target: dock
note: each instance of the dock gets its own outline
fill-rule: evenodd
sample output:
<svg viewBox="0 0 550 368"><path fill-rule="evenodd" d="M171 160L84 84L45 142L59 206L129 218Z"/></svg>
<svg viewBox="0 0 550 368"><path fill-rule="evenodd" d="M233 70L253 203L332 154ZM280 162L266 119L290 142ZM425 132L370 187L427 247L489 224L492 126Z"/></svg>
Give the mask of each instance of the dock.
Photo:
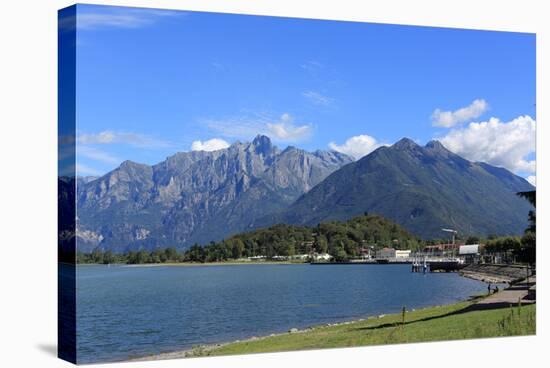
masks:
<svg viewBox="0 0 550 368"><path fill-rule="evenodd" d="M311 265L387 265L410 264L412 272L455 272L459 271L466 266L462 261L456 258L442 257L433 257L405 257L383 258L377 258L361 260L353 260L338 262L333 261L315 262L310 262Z"/></svg>

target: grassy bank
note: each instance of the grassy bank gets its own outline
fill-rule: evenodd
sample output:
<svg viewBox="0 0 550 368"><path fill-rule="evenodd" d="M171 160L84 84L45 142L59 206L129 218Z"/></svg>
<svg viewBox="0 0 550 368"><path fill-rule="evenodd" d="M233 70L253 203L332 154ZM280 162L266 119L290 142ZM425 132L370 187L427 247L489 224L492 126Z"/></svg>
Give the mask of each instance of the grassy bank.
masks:
<svg viewBox="0 0 550 368"><path fill-rule="evenodd" d="M427 308L405 313L404 323L402 314L387 315L380 318L370 318L366 320L312 328L307 330L232 343L214 347L198 347L189 352L185 356L225 355L327 348L336 348L388 344L435 341L535 334L535 305L488 310L472 310L468 308L473 302L464 302L452 305Z"/></svg>

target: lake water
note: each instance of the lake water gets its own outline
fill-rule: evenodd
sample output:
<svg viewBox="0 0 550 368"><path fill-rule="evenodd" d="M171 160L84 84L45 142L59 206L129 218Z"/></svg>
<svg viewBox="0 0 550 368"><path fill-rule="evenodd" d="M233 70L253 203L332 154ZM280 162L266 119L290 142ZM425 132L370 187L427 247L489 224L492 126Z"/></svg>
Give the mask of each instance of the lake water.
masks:
<svg viewBox="0 0 550 368"><path fill-rule="evenodd" d="M452 273L436 273L432 274L410 273L410 265L230 265L183 267L166 266L144 267L112 266L77 266L77 325L78 363L86 363L124 360L135 357L191 348L196 345L223 342L286 331L294 327L299 328L326 323L356 319L374 315L399 312L404 305L409 309L456 302L487 291L484 283L464 278Z"/></svg>

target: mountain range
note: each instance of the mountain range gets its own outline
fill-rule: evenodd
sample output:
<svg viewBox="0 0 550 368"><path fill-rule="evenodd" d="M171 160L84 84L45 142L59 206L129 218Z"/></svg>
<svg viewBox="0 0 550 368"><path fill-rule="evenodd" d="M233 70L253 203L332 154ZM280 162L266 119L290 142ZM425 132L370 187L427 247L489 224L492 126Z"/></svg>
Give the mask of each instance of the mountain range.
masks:
<svg viewBox="0 0 550 368"><path fill-rule="evenodd" d="M118 168L95 180L78 180L77 198L79 250L86 251L97 247L121 251L130 249L151 248L169 246L187 247L195 243L203 244L249 228L254 220L284 209L336 170L353 161L350 157L337 152L321 151L309 152L293 147L280 151L268 137L259 135L250 143L236 143L225 149L210 152L202 151L183 152L175 154L159 164L151 166L128 161L123 162Z"/></svg>
<svg viewBox="0 0 550 368"><path fill-rule="evenodd" d="M268 137L259 135L251 142L238 142L225 149L210 152L198 151L176 153L164 161L152 166L126 161L114 170L98 178L78 178L77 183L77 230L78 250L86 252L96 248L121 251L171 246L186 248L195 243L203 244L221 239L233 234L279 223L311 225L330 220L345 220L365 212L381 214L422 238L439 238L444 236L440 228L451 227L463 234L488 235L520 234L527 225L527 214L531 208L528 202L516 196L515 192L533 190L532 186L524 179L506 170L483 163L471 162L451 152L435 140L422 147L406 137L391 146L381 147L357 161L344 154L333 151L308 152L291 146L280 151Z"/></svg>
<svg viewBox="0 0 550 368"><path fill-rule="evenodd" d="M361 159L346 166L328 176L324 181L302 196L284 211L260 219L254 224L261 227L273 223L283 223L311 225L328 220L345 220L368 211L381 215L401 225L411 232L427 239L446 237L441 228L453 228L463 235L510 235L521 234L527 226L527 216L531 207L529 203L516 195L516 192L534 190L533 186L524 179L504 169L478 162L471 162L449 151L438 141L431 141L423 147L409 139L405 138L392 145L381 147Z"/></svg>

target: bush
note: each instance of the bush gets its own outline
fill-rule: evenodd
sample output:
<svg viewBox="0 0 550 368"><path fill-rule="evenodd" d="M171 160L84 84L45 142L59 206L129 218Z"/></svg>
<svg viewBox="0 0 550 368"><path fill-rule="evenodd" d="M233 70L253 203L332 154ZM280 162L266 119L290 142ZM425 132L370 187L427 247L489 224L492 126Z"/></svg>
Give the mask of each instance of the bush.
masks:
<svg viewBox="0 0 550 368"><path fill-rule="evenodd" d="M484 250L488 253L499 253L511 251L515 253L521 250L521 239L518 237L502 237L488 240Z"/></svg>

